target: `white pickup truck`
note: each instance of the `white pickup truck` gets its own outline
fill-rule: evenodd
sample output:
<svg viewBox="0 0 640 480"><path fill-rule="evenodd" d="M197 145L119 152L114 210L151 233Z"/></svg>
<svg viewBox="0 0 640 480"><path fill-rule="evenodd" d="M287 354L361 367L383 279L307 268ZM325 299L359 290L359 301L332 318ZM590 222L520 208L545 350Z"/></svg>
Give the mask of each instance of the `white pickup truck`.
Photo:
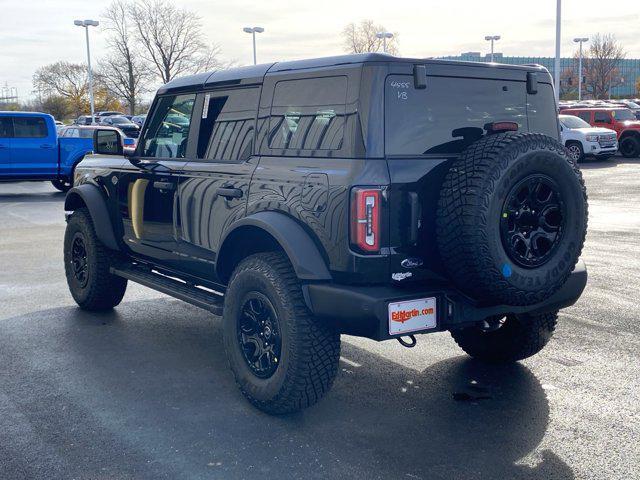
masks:
<svg viewBox="0 0 640 480"><path fill-rule="evenodd" d="M618 149L618 144L616 132L610 129L597 127L593 127L582 119L578 117L570 115L559 115L562 142L568 149L571 156L576 162L580 162L587 156L592 156L600 160L605 160L614 155Z"/></svg>

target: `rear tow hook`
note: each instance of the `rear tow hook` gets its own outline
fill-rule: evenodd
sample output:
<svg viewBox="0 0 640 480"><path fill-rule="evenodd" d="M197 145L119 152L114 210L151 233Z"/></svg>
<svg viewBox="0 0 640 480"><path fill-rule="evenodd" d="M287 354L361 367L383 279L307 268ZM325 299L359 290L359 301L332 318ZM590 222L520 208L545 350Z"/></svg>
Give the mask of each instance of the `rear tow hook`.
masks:
<svg viewBox="0 0 640 480"><path fill-rule="evenodd" d="M409 336L405 336L410 340L408 341L405 340L401 337L397 337L397 341L402 345L405 347L409 348L413 348L417 343L416 337L413 335L407 335Z"/></svg>

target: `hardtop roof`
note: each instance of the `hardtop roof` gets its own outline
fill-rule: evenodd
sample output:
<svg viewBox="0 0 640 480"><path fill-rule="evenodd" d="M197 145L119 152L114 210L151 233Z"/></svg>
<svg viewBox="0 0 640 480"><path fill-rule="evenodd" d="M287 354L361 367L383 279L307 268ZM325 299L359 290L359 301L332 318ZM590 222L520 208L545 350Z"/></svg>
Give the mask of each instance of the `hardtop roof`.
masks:
<svg viewBox="0 0 640 480"><path fill-rule="evenodd" d="M396 63L431 64L459 66L478 67L536 72L548 72L542 65L510 65L506 64L434 59L430 58L414 58L396 57L388 54L378 53L363 53L298 60L278 62L230 68L230 69L210 71L177 78L164 85L157 92L161 94L171 91L182 90L192 87L198 87L202 88L209 85L229 83L236 84L245 80L254 80L259 84L267 73L302 70L307 69L367 63Z"/></svg>

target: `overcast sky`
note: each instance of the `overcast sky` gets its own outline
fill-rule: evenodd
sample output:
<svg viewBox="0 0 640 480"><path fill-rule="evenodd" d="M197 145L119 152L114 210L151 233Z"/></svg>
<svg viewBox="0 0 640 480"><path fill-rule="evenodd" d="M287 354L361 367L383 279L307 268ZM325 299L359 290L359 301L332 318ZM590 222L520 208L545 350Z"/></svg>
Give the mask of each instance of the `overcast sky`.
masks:
<svg viewBox="0 0 640 480"><path fill-rule="evenodd" d="M251 37L241 31L243 26L263 26L266 32L258 36L258 62L325 56L343 53L341 31L348 22L370 19L383 24L389 31L398 32L401 55L420 57L454 55L464 51L487 51L487 43L483 39L486 34L498 34L502 36L495 49L507 55L526 56L553 56L555 32L555 0L451 0L445 1L423 0L321 0L317 1L283 0L174 0L174 4L197 12L202 18L203 27L209 41L220 45L224 58L242 64L251 62ZM86 55L83 31L73 25L73 19L98 19L110 0L0 0L0 86L17 87L19 95L24 98L32 94L31 78L37 68L56 61L85 62ZM568 56L575 50L571 40L576 36L589 36L598 32L615 34L624 47L628 58L640 58L640 0L617 0L613 2L598 0L563 0L563 55ZM92 59L106 54L104 36L99 27L91 30Z"/></svg>

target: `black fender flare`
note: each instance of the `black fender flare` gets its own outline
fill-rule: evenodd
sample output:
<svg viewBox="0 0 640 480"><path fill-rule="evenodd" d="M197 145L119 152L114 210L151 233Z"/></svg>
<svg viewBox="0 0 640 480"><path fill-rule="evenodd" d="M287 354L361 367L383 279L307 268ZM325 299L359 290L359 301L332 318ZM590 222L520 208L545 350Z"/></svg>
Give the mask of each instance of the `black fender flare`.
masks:
<svg viewBox="0 0 640 480"><path fill-rule="evenodd" d="M224 251L225 243L231 234L239 228L249 226L260 228L272 236L282 248L290 260L296 274L300 280L323 281L333 279L318 248L308 233L293 219L284 214L276 212L258 212L236 222L226 231L221 243L220 253Z"/></svg>
<svg viewBox="0 0 640 480"><path fill-rule="evenodd" d="M103 194L99 188L91 184L84 184L70 189L66 196L64 205L65 211L72 211L78 208L83 204L87 207L91 216L97 237L105 246L113 250L119 250L118 244L115 237L111 220L107 206L107 202Z"/></svg>

